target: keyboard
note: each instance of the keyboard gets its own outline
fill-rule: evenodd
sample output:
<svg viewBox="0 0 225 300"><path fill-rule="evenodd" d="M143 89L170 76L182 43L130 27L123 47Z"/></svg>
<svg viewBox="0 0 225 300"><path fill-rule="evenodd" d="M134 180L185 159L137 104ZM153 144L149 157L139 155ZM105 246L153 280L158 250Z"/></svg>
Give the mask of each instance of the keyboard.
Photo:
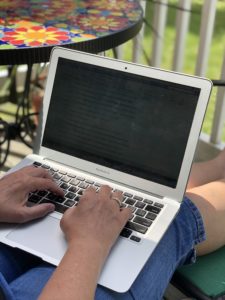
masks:
<svg viewBox="0 0 225 300"><path fill-rule="evenodd" d="M55 206L55 211L63 214L67 209L77 205L84 190L90 186L92 186L98 191L101 186L101 183L70 173L58 169L47 164L43 164L39 162L34 162L33 165L38 168L40 167L46 169L52 176L59 187L62 188L65 194L63 198L47 190L35 191L29 194L28 201L34 204L47 203L53 203ZM151 199L141 197L132 193L124 192L120 190L123 194L122 207L129 207L132 211L132 215L120 234L123 237L128 238L136 242L140 242L142 239L134 234L136 231L144 235L161 212L164 206L161 202L156 202ZM113 191L120 191L117 189L113 189Z"/></svg>

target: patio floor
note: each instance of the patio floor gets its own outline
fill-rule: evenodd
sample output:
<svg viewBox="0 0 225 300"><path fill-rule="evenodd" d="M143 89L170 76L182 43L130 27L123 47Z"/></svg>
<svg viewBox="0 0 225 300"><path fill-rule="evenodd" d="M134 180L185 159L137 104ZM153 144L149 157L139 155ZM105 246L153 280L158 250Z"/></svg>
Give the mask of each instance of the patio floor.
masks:
<svg viewBox="0 0 225 300"><path fill-rule="evenodd" d="M10 152L4 165L0 170L0 172L5 172L9 169L16 165L19 162L27 155L31 153L32 153L32 149L31 149L27 146L19 141L12 140L11 143L10 148Z"/></svg>

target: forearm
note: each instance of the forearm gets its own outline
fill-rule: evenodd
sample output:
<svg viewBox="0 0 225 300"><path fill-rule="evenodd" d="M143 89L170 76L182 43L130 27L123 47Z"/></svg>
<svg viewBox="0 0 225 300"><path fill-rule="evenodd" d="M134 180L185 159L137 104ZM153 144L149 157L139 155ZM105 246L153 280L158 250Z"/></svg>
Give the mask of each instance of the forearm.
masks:
<svg viewBox="0 0 225 300"><path fill-rule="evenodd" d="M101 247L91 246L90 244L88 248L87 245L77 244L69 248L65 255L60 264L47 284L44 289L39 299L42 300L55 300L59 299L76 300L88 300L94 298L95 291L98 279L106 254L102 251Z"/></svg>

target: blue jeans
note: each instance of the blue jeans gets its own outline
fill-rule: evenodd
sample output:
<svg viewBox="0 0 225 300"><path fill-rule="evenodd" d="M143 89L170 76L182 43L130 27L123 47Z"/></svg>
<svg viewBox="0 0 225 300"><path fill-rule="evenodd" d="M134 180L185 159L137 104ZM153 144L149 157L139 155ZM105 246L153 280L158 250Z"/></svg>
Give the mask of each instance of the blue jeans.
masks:
<svg viewBox="0 0 225 300"><path fill-rule="evenodd" d="M112 291L101 286L97 287L95 299L100 300L141 300L154 300L161 299L166 288L174 272L179 265L195 262L195 253L194 246L199 243L205 240L205 233L202 218L196 206L188 199L184 198L179 212L159 244L128 292L120 294ZM37 299L46 283L53 273L55 268L33 256L16 249L0 244L0 284L7 299L14 300L30 300Z"/></svg>

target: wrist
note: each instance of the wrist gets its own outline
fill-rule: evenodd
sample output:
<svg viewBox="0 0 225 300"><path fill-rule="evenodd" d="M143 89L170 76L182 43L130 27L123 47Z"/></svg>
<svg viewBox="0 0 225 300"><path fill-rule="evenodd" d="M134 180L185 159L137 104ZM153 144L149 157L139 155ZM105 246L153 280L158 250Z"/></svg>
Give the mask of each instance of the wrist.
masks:
<svg viewBox="0 0 225 300"><path fill-rule="evenodd" d="M105 256L102 252L102 248L99 243L92 243L86 239L76 238L68 241L68 248L58 267L57 268L44 291L43 296L44 297L40 299L45 299L45 296L48 295L46 299L94 299L94 296L99 276L104 262ZM64 288L60 290L60 284L58 283L64 280L63 286Z"/></svg>
<svg viewBox="0 0 225 300"><path fill-rule="evenodd" d="M98 241L94 239L86 238L75 238L68 241L68 251L72 251L81 252L85 255L89 256L90 257L94 257L95 259L96 260L104 262L108 254L110 249L108 249L105 245Z"/></svg>
<svg viewBox="0 0 225 300"><path fill-rule="evenodd" d="M78 239L68 242L68 248L66 253L65 258L69 259L70 263L69 265L71 266L71 262L75 269L79 274L80 278L84 277L86 281L95 286L99 277L104 264L106 259L108 255L108 251L101 246L100 243L93 242L89 240ZM88 269L88 275L86 272Z"/></svg>

